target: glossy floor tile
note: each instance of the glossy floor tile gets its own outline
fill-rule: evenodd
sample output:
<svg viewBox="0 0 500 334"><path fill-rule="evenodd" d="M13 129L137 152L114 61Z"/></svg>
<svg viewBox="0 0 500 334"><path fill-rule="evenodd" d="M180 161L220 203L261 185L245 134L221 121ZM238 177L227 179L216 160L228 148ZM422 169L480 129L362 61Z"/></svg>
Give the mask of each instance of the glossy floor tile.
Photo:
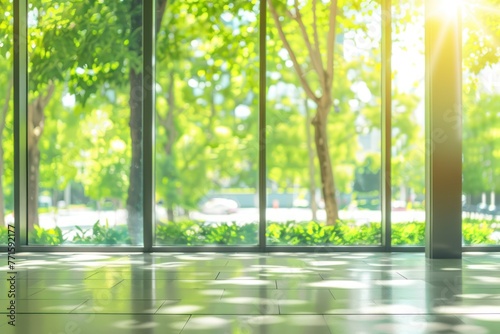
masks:
<svg viewBox="0 0 500 334"><path fill-rule="evenodd" d="M264 253L257 254L191 253L128 254L66 253L17 253L14 298L12 292L11 275L5 266L0 267L0 333L131 333L320 333L498 333L500 326L500 253L466 253L462 260L431 260L418 253ZM16 327L9 325L9 308L14 303L16 312ZM1 254L0 261L6 262L6 254Z"/></svg>
<svg viewBox="0 0 500 334"><path fill-rule="evenodd" d="M25 334L38 333L42 334L79 333L85 334L89 333L94 334L110 333L131 334L179 334L185 326L190 317L186 315L127 315L115 314L111 315L105 314L31 314L27 315L19 314L15 327L7 324L0 326L0 332L3 334Z"/></svg>
<svg viewBox="0 0 500 334"><path fill-rule="evenodd" d="M254 316L195 316L191 317L182 332L183 334L204 333L212 333L216 334L225 333L273 333L304 334L314 333L321 334L330 334L331 332L323 316L319 315L305 315L283 316L272 315Z"/></svg>

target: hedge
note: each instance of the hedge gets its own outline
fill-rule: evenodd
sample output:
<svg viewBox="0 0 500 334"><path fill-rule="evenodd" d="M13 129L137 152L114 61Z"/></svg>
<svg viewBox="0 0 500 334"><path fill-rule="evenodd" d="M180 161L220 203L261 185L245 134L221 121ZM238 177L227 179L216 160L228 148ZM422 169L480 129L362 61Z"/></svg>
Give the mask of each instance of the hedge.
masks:
<svg viewBox="0 0 500 334"><path fill-rule="evenodd" d="M339 222L331 227L314 221L304 222L289 221L285 223L267 222L267 245L314 246L371 246L380 245L381 239L381 232L380 223L372 223L359 225L352 222ZM258 227L257 223L238 225L234 222L217 224L186 220L173 223L158 223L156 230L156 245L168 246L173 245L198 246L207 245L257 245ZM77 226L71 239L60 228L44 229L37 226L30 234L29 240L30 244L45 245L75 244L112 245L131 245L126 225L110 226L96 222L91 229L85 230ZM463 240L465 245L491 245L500 243L494 237L496 223L492 221L466 218L463 222ZM392 245L397 246L409 245L416 246L424 246L425 226L423 222L393 223L392 230ZM0 227L0 244L7 244L7 227Z"/></svg>

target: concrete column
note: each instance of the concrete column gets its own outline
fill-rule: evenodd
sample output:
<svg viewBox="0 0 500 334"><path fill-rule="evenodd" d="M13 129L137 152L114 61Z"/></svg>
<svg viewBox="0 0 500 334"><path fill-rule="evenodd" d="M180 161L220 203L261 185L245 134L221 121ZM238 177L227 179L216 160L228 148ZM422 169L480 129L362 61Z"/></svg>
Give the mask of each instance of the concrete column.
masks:
<svg viewBox="0 0 500 334"><path fill-rule="evenodd" d="M425 44L426 66L426 248L426 256L430 258L462 258L462 209L461 205L462 179L462 114L461 99L462 95L461 68L461 26L459 1L449 0L426 0Z"/></svg>

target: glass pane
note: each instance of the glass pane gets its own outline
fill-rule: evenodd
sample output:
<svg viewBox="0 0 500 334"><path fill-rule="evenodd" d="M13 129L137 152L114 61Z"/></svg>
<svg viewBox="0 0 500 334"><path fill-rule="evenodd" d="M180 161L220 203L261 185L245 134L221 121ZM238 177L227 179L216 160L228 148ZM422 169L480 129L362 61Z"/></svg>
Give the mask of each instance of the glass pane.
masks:
<svg viewBox="0 0 500 334"><path fill-rule="evenodd" d="M0 78L0 245L6 245L8 242L8 225L14 225L14 217L13 208L14 204L13 191L13 165L14 161L13 122L13 73L12 69L13 63L13 15L12 2L8 2L0 6L0 15L3 19L0 22L0 73L4 73Z"/></svg>
<svg viewBox="0 0 500 334"><path fill-rule="evenodd" d="M29 96L28 105L28 216L29 244L53 245L66 244L142 245L142 238L142 58L142 1L135 0L126 5L119 1L91 2L74 0L59 2L29 2L28 9Z"/></svg>
<svg viewBox="0 0 500 334"><path fill-rule="evenodd" d="M464 2L462 10L463 16L463 29L462 33L463 49L463 192L462 200L463 204L463 245L488 245L500 243L500 111L500 61L498 56L500 32L500 14L498 10L499 2L494 0L485 0L480 3Z"/></svg>
<svg viewBox="0 0 500 334"><path fill-rule="evenodd" d="M336 1L303 1L299 2L270 1L268 6L267 59L268 94L267 99L267 239L269 245L379 245L381 241L380 181L381 153L381 98L380 94L381 34L381 5L375 1L347 2L335 9ZM330 19L333 10L337 13L334 21Z"/></svg>
<svg viewBox="0 0 500 334"><path fill-rule="evenodd" d="M259 81L258 28L258 5L256 1L241 0L229 2L215 1L178 1L168 4L164 12L157 12L157 20L161 25L157 33L156 64L157 68L156 113L156 230L155 245L257 245L258 201L257 197L258 139L258 85Z"/></svg>
<svg viewBox="0 0 500 334"><path fill-rule="evenodd" d="M392 158L391 162L392 174L391 180L392 196L391 200L392 206L391 218L392 224L392 246L424 246L425 239L425 210L424 206L425 186L425 90L424 19L424 4L422 0L406 0L393 3L392 66L393 73L392 92Z"/></svg>

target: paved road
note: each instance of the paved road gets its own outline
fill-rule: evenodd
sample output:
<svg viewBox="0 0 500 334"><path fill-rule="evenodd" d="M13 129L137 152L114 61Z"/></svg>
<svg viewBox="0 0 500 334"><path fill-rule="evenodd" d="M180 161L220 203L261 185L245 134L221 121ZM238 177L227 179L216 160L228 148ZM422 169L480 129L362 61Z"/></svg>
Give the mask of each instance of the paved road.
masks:
<svg viewBox="0 0 500 334"><path fill-rule="evenodd" d="M106 211L94 211L82 209L83 210L59 210L58 214L52 213L39 214L39 225L44 228L53 228L57 226L63 229L79 226L83 228L90 228L98 221L103 225L107 223L112 226L126 223L126 210Z"/></svg>
<svg viewBox="0 0 500 334"><path fill-rule="evenodd" d="M93 225L98 221L102 224L108 223L109 226L122 225L126 224L126 219L127 215L126 210L106 211L99 212L86 209L78 210L60 210L57 214L51 213L40 214L40 227L47 228L53 228L57 226L61 228L67 237L71 239L78 231L73 227L78 226L85 230L90 230ZM190 218L211 223L230 222L236 222L240 225L258 221L259 215L258 209L254 208L246 209L239 209L237 213L226 215L209 215L198 212L192 212ZM266 220L274 222L301 221L307 221L312 219L312 215L310 209L302 208L268 208L266 211ZM342 219L354 220L358 224L381 221L381 212L370 210L353 210L351 211L340 211L339 214ZM400 223L416 221L421 222L425 221L425 211L410 211L392 211L392 223ZM166 214L165 210L157 209L157 216L161 218L166 218ZM326 215L324 210L319 210L317 214L318 219L324 220ZM478 217L476 213L474 218L484 218L491 219L491 216L485 217ZM496 233L495 238L500 240L500 232ZM465 218L469 214L464 214ZM499 215L496 219L500 219Z"/></svg>
<svg viewBox="0 0 500 334"><path fill-rule="evenodd" d="M64 210L60 210L58 214L48 213L40 215L40 226L44 228L51 228L58 226L63 229L70 229L75 226L79 226L83 228L91 228L98 220L102 224L108 223L110 226L126 224L126 210L109 211L73 210L75 211ZM209 215L198 212L191 212L191 218L193 219L215 223L224 222L235 222L242 224L258 221L259 217L258 209L254 208L248 209L239 209L237 213L226 215ZM313 219L310 209L298 208L292 208L288 209L282 208L268 208L266 211L266 220L274 222L299 221L305 221ZM342 219L354 220L360 224L381 221L381 211L357 210L355 211L341 211L339 214ZM392 213L392 220L394 223L414 221L425 221L425 211L398 211ZM326 215L324 210L319 210L317 214L319 220L324 220ZM166 214L159 209L158 214L160 217Z"/></svg>

